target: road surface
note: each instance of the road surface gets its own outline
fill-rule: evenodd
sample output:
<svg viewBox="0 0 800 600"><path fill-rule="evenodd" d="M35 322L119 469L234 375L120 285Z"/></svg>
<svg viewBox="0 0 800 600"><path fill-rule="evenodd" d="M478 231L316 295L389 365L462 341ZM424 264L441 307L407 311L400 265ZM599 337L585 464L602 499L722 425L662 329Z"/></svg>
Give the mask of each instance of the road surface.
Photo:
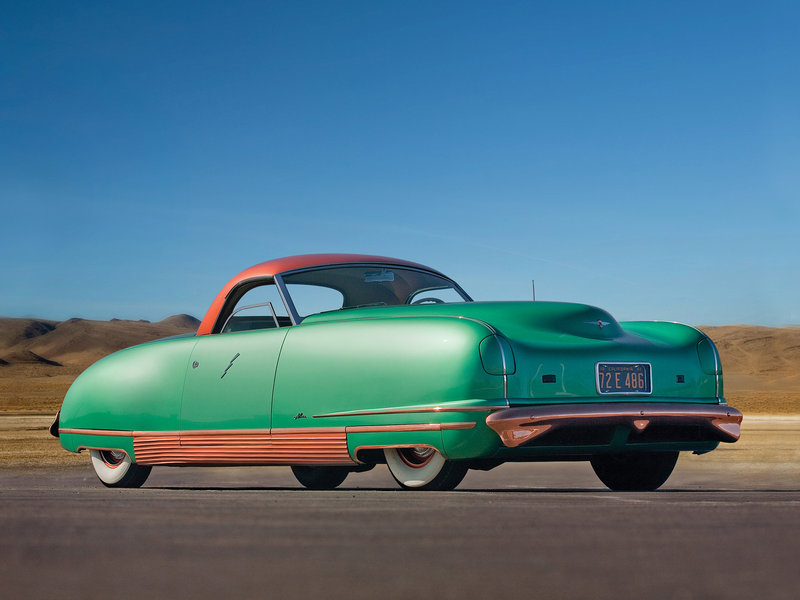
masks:
<svg viewBox="0 0 800 600"><path fill-rule="evenodd" d="M709 457L682 456L674 475L661 491L650 493L614 493L601 486L586 463L506 465L487 473L471 472L455 492L432 493L399 491L383 465L368 473L353 475L336 491L318 492L299 489L287 468L156 468L143 489L109 490L98 484L87 461L84 467L9 469L0 470L0 597L7 598L295 598L447 599L452 598L661 598L674 599L743 598L796 599L800 590L800 474L795 464L744 464L737 460L713 460Z"/></svg>

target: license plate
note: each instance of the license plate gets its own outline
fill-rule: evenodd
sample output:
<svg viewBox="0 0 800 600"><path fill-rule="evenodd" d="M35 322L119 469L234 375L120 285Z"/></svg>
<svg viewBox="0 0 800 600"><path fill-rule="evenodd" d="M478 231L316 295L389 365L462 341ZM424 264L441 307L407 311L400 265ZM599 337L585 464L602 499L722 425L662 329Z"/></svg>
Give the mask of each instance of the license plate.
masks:
<svg viewBox="0 0 800 600"><path fill-rule="evenodd" d="M631 394L646 395L652 393L651 374L651 365L647 363L596 363L596 377L598 394Z"/></svg>

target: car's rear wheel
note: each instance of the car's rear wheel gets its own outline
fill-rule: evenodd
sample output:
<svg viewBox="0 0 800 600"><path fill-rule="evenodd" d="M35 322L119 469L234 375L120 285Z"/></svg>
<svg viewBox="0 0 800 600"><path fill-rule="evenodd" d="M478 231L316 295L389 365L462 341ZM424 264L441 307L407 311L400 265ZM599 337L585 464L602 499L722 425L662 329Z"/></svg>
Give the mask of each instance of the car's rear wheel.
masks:
<svg viewBox="0 0 800 600"><path fill-rule="evenodd" d="M346 467L321 467L299 466L292 466L291 469L296 479L306 488L316 490L327 490L336 488L345 480L351 470Z"/></svg>
<svg viewBox="0 0 800 600"><path fill-rule="evenodd" d="M629 453L597 455L591 458L591 465L599 479L609 488L615 491L651 491L656 489L666 482L673 470L678 457L678 452L631 452Z"/></svg>
<svg viewBox="0 0 800 600"><path fill-rule="evenodd" d="M443 491L451 490L458 486L468 471L468 466L464 463L448 461L438 452L434 448L426 446L385 449L384 452L389 469L393 477L403 489L409 489Z"/></svg>
<svg viewBox="0 0 800 600"><path fill-rule="evenodd" d="M151 467L133 463L126 452L119 450L105 450L91 449L90 453L92 464L96 474L102 483L107 487L136 488L141 486L147 479L151 471Z"/></svg>

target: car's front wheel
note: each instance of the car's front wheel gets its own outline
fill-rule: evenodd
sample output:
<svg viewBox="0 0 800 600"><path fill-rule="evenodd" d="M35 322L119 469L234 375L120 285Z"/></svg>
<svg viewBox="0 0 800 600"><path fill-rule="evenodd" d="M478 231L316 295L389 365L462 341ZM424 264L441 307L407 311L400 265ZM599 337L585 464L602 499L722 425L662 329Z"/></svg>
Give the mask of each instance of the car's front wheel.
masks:
<svg viewBox="0 0 800 600"><path fill-rule="evenodd" d="M386 462L393 477L403 489L409 489L443 491L451 490L458 486L465 476L469 467L464 463L448 461L438 452L433 448L425 446L418 447L384 449Z"/></svg>
<svg viewBox="0 0 800 600"><path fill-rule="evenodd" d="M657 489L668 479L674 468L678 457L678 452L632 452L617 454L605 454L597 455L591 458L591 465L599 479L609 488L615 491L651 491Z"/></svg>
<svg viewBox="0 0 800 600"><path fill-rule="evenodd" d="M321 467L299 466L292 466L291 468L295 477L304 487L314 490L328 490L336 488L343 482L350 472L350 469L346 467Z"/></svg>
<svg viewBox="0 0 800 600"><path fill-rule="evenodd" d="M90 453L92 464L96 474L102 483L108 487L135 488L139 487L147 480L152 467L133 463L127 453L120 450L103 450L91 449Z"/></svg>

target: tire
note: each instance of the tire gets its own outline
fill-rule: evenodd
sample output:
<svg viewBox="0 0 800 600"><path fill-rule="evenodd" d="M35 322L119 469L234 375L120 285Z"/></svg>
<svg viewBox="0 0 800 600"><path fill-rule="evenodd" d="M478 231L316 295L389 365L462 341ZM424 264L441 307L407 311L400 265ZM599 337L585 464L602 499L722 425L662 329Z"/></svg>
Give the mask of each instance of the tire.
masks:
<svg viewBox="0 0 800 600"><path fill-rule="evenodd" d="M298 466L292 466L291 468L294 475L298 482L308 489L317 490L329 490L334 489L340 485L346 478L350 472L350 469L346 467L320 467Z"/></svg>
<svg viewBox="0 0 800 600"><path fill-rule="evenodd" d="M452 490L460 484L469 469L467 463L448 461L433 448L425 446L408 448L385 449L384 452L389 470L395 480L404 489L439 491L447 491Z"/></svg>
<svg viewBox="0 0 800 600"><path fill-rule="evenodd" d="M95 473L103 484L108 487L123 488L139 488L146 481L151 471L152 466L143 466L132 462L128 454L120 450L101 450L91 449L90 454Z"/></svg>
<svg viewBox="0 0 800 600"><path fill-rule="evenodd" d="M678 457L678 452L629 452L631 453L597 455L591 458L591 465L599 479L610 489L616 491L654 491L666 482L673 470Z"/></svg>

